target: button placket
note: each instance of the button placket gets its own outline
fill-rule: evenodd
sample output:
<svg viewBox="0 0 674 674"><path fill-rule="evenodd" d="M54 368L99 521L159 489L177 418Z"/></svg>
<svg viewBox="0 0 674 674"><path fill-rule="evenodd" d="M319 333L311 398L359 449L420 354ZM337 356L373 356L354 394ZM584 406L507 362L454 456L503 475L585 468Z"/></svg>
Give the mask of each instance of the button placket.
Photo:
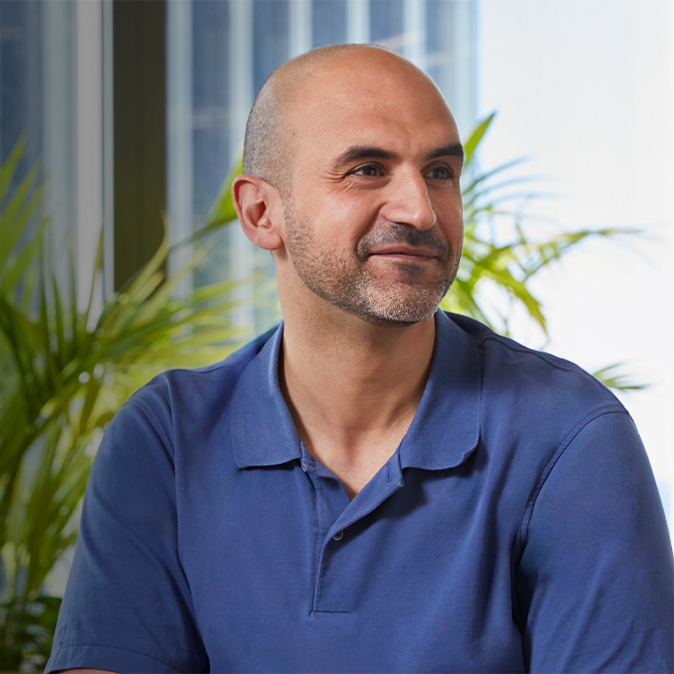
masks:
<svg viewBox="0 0 674 674"><path fill-rule="evenodd" d="M338 480L326 467L311 456L306 447L302 445L303 457L302 465L313 486L317 537L316 544L312 606L312 613L316 608L316 599L321 583L321 575L325 568L326 562L326 547L330 543L338 549L339 544L332 541L334 536L336 542L343 538L344 533L342 529L335 531L334 522L343 515L343 511L347 508L350 502L347 494Z"/></svg>
<svg viewBox="0 0 674 674"><path fill-rule="evenodd" d="M320 550L314 595L313 609L314 613L347 613L353 610L360 598L353 594L354 583L351 573L355 568L364 573L368 572L364 565L358 563L358 556L363 544L368 538L369 531L360 529L357 537L344 537L345 531L352 525L370 514L403 485L403 479L398 456L396 454L348 505L330 528ZM351 558L356 554L356 559Z"/></svg>

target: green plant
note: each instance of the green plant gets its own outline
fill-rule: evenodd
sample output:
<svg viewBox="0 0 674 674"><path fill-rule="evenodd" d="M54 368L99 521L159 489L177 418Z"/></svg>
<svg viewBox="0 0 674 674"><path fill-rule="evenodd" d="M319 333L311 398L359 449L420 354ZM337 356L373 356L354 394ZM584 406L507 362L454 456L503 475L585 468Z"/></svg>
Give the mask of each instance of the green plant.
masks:
<svg viewBox="0 0 674 674"><path fill-rule="evenodd" d="M509 336L511 317L518 304L547 337L548 331L544 308L532 291L531 281L538 273L570 252L588 239L594 237L606 238L640 233L637 229L617 228L588 229L556 232L553 236L540 238L532 236L530 229L540 231L540 221L536 221L534 228L524 228L526 212L523 208L516 209L508 205L517 200L526 205L541 195L536 192L513 192L513 186L530 185L531 178L511 178L509 172L523 160L515 160L487 171L480 171L475 167L476 152L495 118L494 112L477 124L464 146L466 156L465 173L468 178L467 184L462 190L464 206L464 249L457 277L441 304L441 308L470 316ZM632 382L629 376L621 373L622 363L616 363L597 370L592 374L612 389L623 391L643 389L646 385ZM489 299L495 294L488 291L493 290L506 301L497 306Z"/></svg>
<svg viewBox="0 0 674 674"><path fill-rule="evenodd" d="M3 382L0 397L0 556L2 571L0 585L0 668L39 667L49 652L57 599L41 595L46 575L76 540L78 510L89 473L96 438L129 395L159 372L170 367L195 367L223 358L250 335L231 326L227 316L234 304L228 296L237 284L228 282L200 288L180 298L173 297L174 288L205 254L200 248L180 272L167 279L162 269L169 252L167 235L152 258L121 291L106 302L99 317L92 316L93 285L84 312L77 309L75 268L71 259L69 291L65 296L50 265L49 222L44 218L36 221L41 194L35 166L12 194L8 193L24 148L20 139L0 171L0 376ZM218 217L233 220L235 211L224 201L219 206ZM100 241L94 275L101 275L102 247Z"/></svg>

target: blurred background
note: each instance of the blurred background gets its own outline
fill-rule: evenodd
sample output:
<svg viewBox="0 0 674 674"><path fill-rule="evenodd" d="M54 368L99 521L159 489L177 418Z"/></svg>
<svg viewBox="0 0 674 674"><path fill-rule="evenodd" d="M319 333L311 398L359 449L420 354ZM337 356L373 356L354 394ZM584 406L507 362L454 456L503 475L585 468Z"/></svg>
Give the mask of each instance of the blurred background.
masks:
<svg viewBox="0 0 674 674"><path fill-rule="evenodd" d="M526 281L534 305L495 283L480 285L482 314L496 327L529 346L570 359L591 372L603 371L634 418L648 451L671 530L674 520L674 359L672 355L674 324L674 9L666 0L0 0L0 163L16 162L12 170L0 171L4 213L34 165L37 177L25 189L39 201L12 246L0 232L0 259L11 265L41 222L49 220L49 254L56 288L70 294L88 335L161 245L164 230L161 213L167 213L172 243L232 217L226 198L227 177L239 158L248 111L262 82L279 64L314 47L335 43L377 43L391 48L424 69L442 89L465 141L485 121L466 181L493 173L484 227L492 247L556 236L602 230L602 235L586 236L557 262L553 253ZM252 245L235 225L213 228L207 253L176 281L167 297L189 294L216 282L239 281L229 292L228 324L244 341L280 320L271 256ZM58 541L27 596L62 594L76 529L78 495L52 511L62 513ZM35 534L11 537L5 529L1 545L4 585L13 577L15 597L18 569L44 553L28 550ZM174 250L157 264L170 278L192 259L193 245ZM83 456L91 457L107 418L103 412L81 443ZM76 377L91 395L92 381L108 369L85 366ZM10 470L0 481L4 502L13 483ZM40 656L21 660L23 670L39 669ZM94 275L100 228L103 232L99 276ZM20 157L11 154L22 136L26 142ZM48 291L46 317L55 299ZM21 276L18 293L30 286Z"/></svg>

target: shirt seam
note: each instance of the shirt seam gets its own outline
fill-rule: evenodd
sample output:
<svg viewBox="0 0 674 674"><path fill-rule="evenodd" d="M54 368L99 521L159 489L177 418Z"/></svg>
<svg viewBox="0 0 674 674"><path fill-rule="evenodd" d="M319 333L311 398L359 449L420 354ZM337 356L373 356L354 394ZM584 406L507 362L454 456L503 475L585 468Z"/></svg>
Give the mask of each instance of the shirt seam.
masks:
<svg viewBox="0 0 674 674"><path fill-rule="evenodd" d="M596 409L581 420L567 435L543 467L528 497L516 539L513 545L513 555L511 565L512 572L513 614L519 626L522 617L519 596L519 592L517 588L516 569L519 564L528 535L529 525L538 496L556 464L581 431L598 418L613 413L627 414L627 410L619 403L611 405L606 405Z"/></svg>
<svg viewBox="0 0 674 674"><path fill-rule="evenodd" d="M131 653L154 661L164 665L176 672L180 673L182 670L176 668L166 662L152 656L132 650L106 644L97 644L79 643L77 644L64 644L59 646L56 650L62 650L68 648L103 648L121 651L127 653Z"/></svg>
<svg viewBox="0 0 674 674"><path fill-rule="evenodd" d="M157 375L150 383L158 379L165 379L166 374L185 372L189 374L202 375L208 375L220 369L228 367L232 364L229 361L233 356L242 355L243 350L252 347L258 348L248 355L246 365L241 371L256 357L269 340L273 338L282 321L281 320L268 330L240 346L236 347L233 351L214 363L198 367L180 366L171 368Z"/></svg>
<svg viewBox="0 0 674 674"><path fill-rule="evenodd" d="M320 591L320 570L322 565L323 545L321 538L321 522L319 510L317 476L306 473L308 475L313 488L314 509L316 514L316 539L314 547L314 553L315 557L312 565L313 576L311 609L310 613L315 611Z"/></svg>
<svg viewBox="0 0 674 674"><path fill-rule="evenodd" d="M175 471L175 449L166 434L162 424L152 409L146 405L144 401L136 398L131 398L124 404L135 406L145 417L152 427L154 431L160 439L165 449L168 453L174 465L174 473ZM169 409L169 413L172 420L173 416L170 402L167 406Z"/></svg>
<svg viewBox="0 0 674 674"><path fill-rule="evenodd" d="M521 353L534 356L556 369L565 372L569 372L582 373L596 384L605 388L599 381L576 364L548 353L528 348L500 335L494 334L486 334L477 340L478 345L482 345L487 341L494 341L513 352Z"/></svg>
<svg viewBox="0 0 674 674"><path fill-rule="evenodd" d="M578 423L562 442L542 469L527 501L519 531L519 537L520 549L522 549L528 536L529 525L538 496L556 464L581 431L598 418L610 414L627 414L626 410L618 404L604 406L595 410Z"/></svg>

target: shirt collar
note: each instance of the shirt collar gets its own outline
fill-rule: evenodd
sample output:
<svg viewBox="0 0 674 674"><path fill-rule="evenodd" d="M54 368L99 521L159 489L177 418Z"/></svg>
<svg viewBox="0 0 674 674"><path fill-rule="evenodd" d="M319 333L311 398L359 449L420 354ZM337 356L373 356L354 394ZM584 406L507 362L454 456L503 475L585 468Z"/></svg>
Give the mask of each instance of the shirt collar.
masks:
<svg viewBox="0 0 674 674"><path fill-rule="evenodd" d="M283 331L283 320L259 352L244 369L235 387L231 405L231 436L235 461L239 468L254 466L271 466L301 458L300 440L289 411L280 390L278 375L278 363Z"/></svg>
<svg viewBox="0 0 674 674"><path fill-rule="evenodd" d="M479 354L476 342L442 311L435 313L436 336L431 369L421 401L411 424L399 448L402 468L411 467L432 470L451 468L463 463L477 446L480 433L481 379Z"/></svg>
<svg viewBox="0 0 674 674"><path fill-rule="evenodd" d="M409 467L436 470L454 467L465 461L477 445L480 431L481 378L477 344L441 310L435 314L436 337L430 374L419 407L399 449L401 468ZM276 465L302 458L300 440L280 389L278 378L278 363L283 331L283 321L243 371L234 390L231 405L231 436L235 461L239 468Z"/></svg>

